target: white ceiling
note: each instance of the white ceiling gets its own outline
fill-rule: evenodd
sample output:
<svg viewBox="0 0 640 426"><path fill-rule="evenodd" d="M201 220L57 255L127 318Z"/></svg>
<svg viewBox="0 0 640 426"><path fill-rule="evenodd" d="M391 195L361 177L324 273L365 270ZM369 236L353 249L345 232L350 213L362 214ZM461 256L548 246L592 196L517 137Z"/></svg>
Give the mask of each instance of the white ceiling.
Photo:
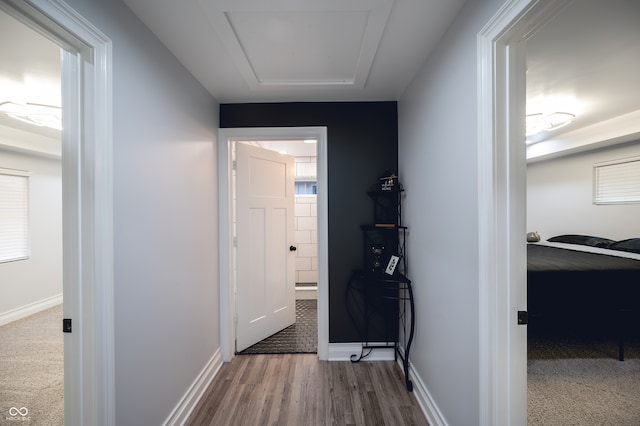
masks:
<svg viewBox="0 0 640 426"><path fill-rule="evenodd" d="M55 44L0 10L0 103L11 102L22 104L31 103L56 106L61 106L60 74L60 49ZM19 150L33 150L56 156L60 154L60 131L44 127L40 127L22 122L0 113L0 144Z"/></svg>
<svg viewBox="0 0 640 426"><path fill-rule="evenodd" d="M264 140L250 141L241 141L247 144L289 155L296 157L317 157L317 143L306 142L303 140Z"/></svg>
<svg viewBox="0 0 640 426"><path fill-rule="evenodd" d="M562 149L574 152L608 144L631 141L640 139L640 0L575 0L528 41L526 48L527 74L527 113L548 112L569 112L577 115L573 123L554 132L544 132L531 140L538 142L528 148L528 158L547 158Z"/></svg>
<svg viewBox="0 0 640 426"><path fill-rule="evenodd" d="M124 1L205 87L222 103L305 101L373 101L398 99L462 6L463 0L268 0L126 0Z"/></svg>
<svg viewBox="0 0 640 426"><path fill-rule="evenodd" d="M224 103L308 101L373 101L398 100L463 5L461 0L229 0L123 0L219 102ZM571 112L577 116L573 123L559 131L542 133L528 149L528 156L543 158L560 149L582 149L585 142L610 143L640 139L640 39L640 0L576 0L527 42L527 96L538 106L527 108L529 113L550 109ZM22 84L21 94L31 93L33 97L48 95L48 99L29 102L59 105L59 50L34 32L26 33L0 13L0 94L7 94L6 84ZM25 126L0 117L0 130L11 126L11 131L26 132ZM42 137L56 137L55 131L35 129Z"/></svg>

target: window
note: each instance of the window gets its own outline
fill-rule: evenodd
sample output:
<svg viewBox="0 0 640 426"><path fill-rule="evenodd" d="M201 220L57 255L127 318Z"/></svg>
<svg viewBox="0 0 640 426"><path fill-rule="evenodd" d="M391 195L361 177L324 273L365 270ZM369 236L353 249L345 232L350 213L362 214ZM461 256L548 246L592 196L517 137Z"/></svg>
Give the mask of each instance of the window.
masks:
<svg viewBox="0 0 640 426"><path fill-rule="evenodd" d="M594 204L617 204L640 203L640 157L636 157L597 164L594 165Z"/></svg>
<svg viewBox="0 0 640 426"><path fill-rule="evenodd" d="M0 262L6 262L24 259L30 257L28 218L28 173L16 170L0 169Z"/></svg>
<svg viewBox="0 0 640 426"><path fill-rule="evenodd" d="M317 181L295 181L295 195L317 195Z"/></svg>

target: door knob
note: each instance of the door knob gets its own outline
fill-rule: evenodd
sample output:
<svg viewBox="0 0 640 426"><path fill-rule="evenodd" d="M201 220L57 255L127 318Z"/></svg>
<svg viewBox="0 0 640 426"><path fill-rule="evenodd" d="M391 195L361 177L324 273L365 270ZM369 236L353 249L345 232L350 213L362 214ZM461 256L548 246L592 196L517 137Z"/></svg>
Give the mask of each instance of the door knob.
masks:
<svg viewBox="0 0 640 426"><path fill-rule="evenodd" d="M293 246L292 244L289 248L290 251L296 251L297 249L297 247Z"/></svg>

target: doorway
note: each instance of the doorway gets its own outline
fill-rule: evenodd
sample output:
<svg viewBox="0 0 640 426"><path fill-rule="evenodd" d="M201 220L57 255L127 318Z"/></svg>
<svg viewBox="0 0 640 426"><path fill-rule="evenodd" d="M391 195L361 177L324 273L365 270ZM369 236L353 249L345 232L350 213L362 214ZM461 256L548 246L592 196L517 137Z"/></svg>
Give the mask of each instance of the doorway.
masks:
<svg viewBox="0 0 640 426"><path fill-rule="evenodd" d="M604 4L596 0L584 0L571 3L540 30L529 38L526 45L527 73L527 117L535 119L551 109L562 111L575 119L565 127L541 129L531 125L528 132L527 197L527 231L539 231L541 245L569 243L567 234L591 235L607 239L597 247L605 247L598 257L615 259L616 251L605 251L609 243L634 236L639 231L634 219L638 211L634 204L600 205L595 202L595 166L614 159L633 158L640 153L636 126L625 126L620 123L640 108L640 93L636 68L640 55L636 47L640 37L637 24L640 13L640 4L623 0ZM553 289L553 307L562 307L563 315L547 304L550 294L539 289L540 280L535 276L528 283L531 298L528 302L528 424L606 423L615 424L638 424L640 413L635 386L638 380L638 340L633 328L633 307L603 316L612 307L589 309L589 303L600 304L617 292L618 280L602 278L610 285L596 290L583 280L578 280L566 272L561 287L578 286L582 290L571 296L571 305L579 307L584 316L580 321L567 320L572 309L562 305L562 288ZM623 362L618 361L619 329L626 329ZM581 245L564 246L562 252L583 256ZM549 85L550 77L544 70L551 70L558 79ZM545 283L555 282L546 276ZM628 361L637 365L629 369Z"/></svg>
<svg viewBox="0 0 640 426"><path fill-rule="evenodd" d="M526 325L518 325L518 311L526 311L526 248L523 237L526 233L526 181L525 128L524 124L526 95L525 84L526 69L524 41L571 0L557 0L546 2L531 0L510 0L492 17L478 35L478 149L479 236L479 284L480 306L479 325L480 347L480 425L502 424L525 425L527 418L527 339Z"/></svg>
<svg viewBox="0 0 640 426"><path fill-rule="evenodd" d="M237 141L234 145L236 218L235 238L236 274L238 300L236 307L238 318L236 333L236 353L243 354L317 353L317 285L318 281L317 214L317 141L313 139L300 140L263 140ZM287 207L292 236L290 243L276 242L270 256L272 265L277 264L274 254L282 249L282 256L278 257L283 272L287 270L285 265L289 264L288 273L278 276L275 282L268 284L266 294L272 298L279 293L279 288L295 307L292 318L274 328L278 332L265 331L251 341L250 345L240 343L247 340L243 318L247 317L248 311L257 311L251 318L262 317L252 323L251 328L259 327L259 321L269 321L269 315L263 315L264 298L254 297L262 289L254 289L247 293L245 286L255 287L260 277L247 280L247 274L260 258L249 260L246 251L260 232L256 230L246 234L249 224L240 220L246 207L246 181L242 176L247 171L246 154L252 152L252 159L267 158L292 169L293 179L284 184L293 206ZM261 181L266 182L270 176L262 169ZM254 208L261 204L254 198ZM284 309L278 307L279 314L285 313ZM277 234L286 235L287 231L283 230ZM284 288L280 287L280 283L285 283ZM286 157L292 164L285 162ZM239 150L245 154L239 156Z"/></svg>
<svg viewBox="0 0 640 426"><path fill-rule="evenodd" d="M32 0L28 2L8 0L0 3L0 9L46 37L62 49L62 163L63 289L64 301L63 314L72 324L64 335L64 418L66 424L95 424L110 425L115 423L113 319L113 231L112 170L111 41L68 5L52 0ZM18 416L25 412L21 407L16 407Z"/></svg>
<svg viewBox="0 0 640 426"><path fill-rule="evenodd" d="M327 194L326 127L295 127L293 128L255 128L221 129L219 133L218 150L220 208L220 248L221 292L220 302L222 349L224 361L230 361L235 354L236 312L234 262L233 233L233 167L232 148L234 143L241 141L307 140L316 139L317 167L317 319L317 351L319 359L328 359L328 255Z"/></svg>
<svg viewBox="0 0 640 426"><path fill-rule="evenodd" d="M0 9L0 25L3 41L0 45L0 88L0 217L0 282L6 285L0 290L0 401L0 414L16 420L59 425L64 423L64 366L63 337L60 327L63 315L62 232L62 182L60 153L61 137L60 131L61 81L60 46Z"/></svg>

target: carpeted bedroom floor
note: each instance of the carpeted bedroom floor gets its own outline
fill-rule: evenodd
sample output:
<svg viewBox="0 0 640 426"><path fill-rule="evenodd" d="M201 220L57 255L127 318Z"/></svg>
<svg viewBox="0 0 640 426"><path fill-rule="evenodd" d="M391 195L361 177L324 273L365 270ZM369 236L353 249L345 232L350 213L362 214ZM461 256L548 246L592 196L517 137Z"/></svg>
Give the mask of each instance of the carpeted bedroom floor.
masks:
<svg viewBox="0 0 640 426"><path fill-rule="evenodd" d="M62 304L33 315L0 327L0 426L21 424L49 426L60 426L64 424L64 407L63 396L64 366L62 322Z"/></svg>
<svg viewBox="0 0 640 426"><path fill-rule="evenodd" d="M625 361L618 361L617 343L613 340L578 338L546 338L529 338L528 349L528 424L550 426L585 425L640 426L640 340L627 341L625 351Z"/></svg>

